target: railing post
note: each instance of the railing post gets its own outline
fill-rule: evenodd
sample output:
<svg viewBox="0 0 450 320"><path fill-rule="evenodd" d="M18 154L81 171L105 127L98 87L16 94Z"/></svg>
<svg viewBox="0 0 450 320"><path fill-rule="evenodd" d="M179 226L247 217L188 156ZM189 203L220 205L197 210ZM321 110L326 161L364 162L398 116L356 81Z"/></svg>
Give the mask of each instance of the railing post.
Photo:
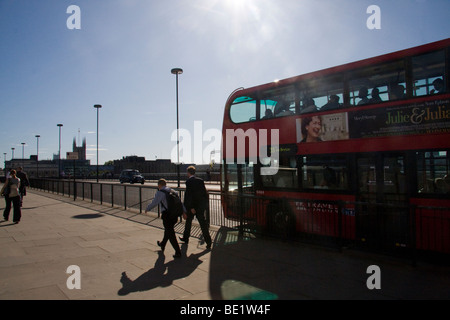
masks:
<svg viewBox="0 0 450 320"><path fill-rule="evenodd" d="M124 191L124 210L126 210L127 206L127 202L126 189L126 185L123 185Z"/></svg>
<svg viewBox="0 0 450 320"><path fill-rule="evenodd" d="M139 212L141 215L142 211L142 186L139 186Z"/></svg>
<svg viewBox="0 0 450 320"><path fill-rule="evenodd" d="M237 167L238 179L238 191L237 195L238 197L237 202L239 206L238 212L239 216L239 227L238 238L242 240L244 233L244 225L243 227L244 221L243 217L244 215L244 203L242 185L243 185L242 176L242 165L238 163Z"/></svg>
<svg viewBox="0 0 450 320"><path fill-rule="evenodd" d="M412 265L415 267L417 264L417 243L416 236L417 238L416 226L416 222L417 206L413 204L411 204L409 209L411 225L410 231L410 237L409 235L411 245L412 255Z"/></svg>
<svg viewBox="0 0 450 320"><path fill-rule="evenodd" d="M343 234L342 229L343 225L342 221L344 206L342 201L338 201L338 241L339 251L342 252L343 243L342 234Z"/></svg>
<svg viewBox="0 0 450 320"><path fill-rule="evenodd" d="M113 184L111 184L111 207L115 206L114 205L114 195Z"/></svg>
<svg viewBox="0 0 450 320"><path fill-rule="evenodd" d="M184 197L182 195L182 191L180 190L178 191L180 199L182 199L183 202ZM183 214L180 218L180 223L184 222L183 221Z"/></svg>
<svg viewBox="0 0 450 320"><path fill-rule="evenodd" d="M242 239L244 234L244 217L243 219L244 213L244 202L243 195L242 193L238 193L239 200L238 198L239 206L239 210L238 208L239 216L239 230L238 235L239 239Z"/></svg>
<svg viewBox="0 0 450 320"><path fill-rule="evenodd" d="M206 210L206 215L205 219L207 223L209 229L210 223L210 197L208 191L207 194L207 198L208 196Z"/></svg>

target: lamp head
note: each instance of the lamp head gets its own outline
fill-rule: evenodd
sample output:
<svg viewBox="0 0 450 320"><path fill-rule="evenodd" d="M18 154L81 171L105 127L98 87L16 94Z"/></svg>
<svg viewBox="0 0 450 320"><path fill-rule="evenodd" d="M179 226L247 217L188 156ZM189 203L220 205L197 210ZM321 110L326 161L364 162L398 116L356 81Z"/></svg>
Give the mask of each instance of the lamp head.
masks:
<svg viewBox="0 0 450 320"><path fill-rule="evenodd" d="M183 70L180 68L173 68L171 71L172 74L178 74L176 75L181 74L183 73Z"/></svg>

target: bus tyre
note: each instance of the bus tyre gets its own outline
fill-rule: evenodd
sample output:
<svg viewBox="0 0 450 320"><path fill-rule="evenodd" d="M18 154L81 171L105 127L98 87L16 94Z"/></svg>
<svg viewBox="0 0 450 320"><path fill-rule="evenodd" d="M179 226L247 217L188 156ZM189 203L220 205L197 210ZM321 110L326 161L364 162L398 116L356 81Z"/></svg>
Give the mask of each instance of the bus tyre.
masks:
<svg viewBox="0 0 450 320"><path fill-rule="evenodd" d="M268 216L268 223L267 225L269 233L282 238L284 240L291 238L294 234L295 228L295 219L289 210L285 206L278 204L273 204L269 207Z"/></svg>

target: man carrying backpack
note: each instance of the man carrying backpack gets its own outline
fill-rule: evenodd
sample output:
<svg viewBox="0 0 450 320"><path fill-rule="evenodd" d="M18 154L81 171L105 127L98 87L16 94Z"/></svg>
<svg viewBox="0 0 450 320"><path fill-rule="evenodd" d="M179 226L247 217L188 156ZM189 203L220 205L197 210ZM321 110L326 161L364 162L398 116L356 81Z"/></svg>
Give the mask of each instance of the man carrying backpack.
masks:
<svg viewBox="0 0 450 320"><path fill-rule="evenodd" d="M169 207L168 200L168 196L171 192L175 192L166 186L166 180L161 178L158 182L158 193L157 191L154 200L146 207L145 213L151 210L160 204L161 206L162 217L164 228L164 236L162 241L157 241L158 246L160 246L162 251L164 251L168 239L175 250L174 258L181 258L181 251L178 243L176 237L174 227L178 220L178 216L176 213L170 212Z"/></svg>

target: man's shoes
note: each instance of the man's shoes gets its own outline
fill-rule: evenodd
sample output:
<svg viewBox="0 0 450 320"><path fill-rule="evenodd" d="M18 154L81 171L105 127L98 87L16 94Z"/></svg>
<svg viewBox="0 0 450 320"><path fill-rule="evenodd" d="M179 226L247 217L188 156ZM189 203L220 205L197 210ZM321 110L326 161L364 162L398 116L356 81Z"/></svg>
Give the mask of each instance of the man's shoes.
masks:
<svg viewBox="0 0 450 320"><path fill-rule="evenodd" d="M207 250L211 250L212 243L208 243L206 247Z"/></svg>
<svg viewBox="0 0 450 320"><path fill-rule="evenodd" d="M161 242L159 241L157 241L157 245L160 247L162 252L164 252L165 246L162 246Z"/></svg>
<svg viewBox="0 0 450 320"><path fill-rule="evenodd" d="M172 256L175 258L181 258L181 252L177 253L174 253L176 254Z"/></svg>
<svg viewBox="0 0 450 320"><path fill-rule="evenodd" d="M183 242L187 244L189 241L190 240L182 237L179 237L179 239Z"/></svg>

